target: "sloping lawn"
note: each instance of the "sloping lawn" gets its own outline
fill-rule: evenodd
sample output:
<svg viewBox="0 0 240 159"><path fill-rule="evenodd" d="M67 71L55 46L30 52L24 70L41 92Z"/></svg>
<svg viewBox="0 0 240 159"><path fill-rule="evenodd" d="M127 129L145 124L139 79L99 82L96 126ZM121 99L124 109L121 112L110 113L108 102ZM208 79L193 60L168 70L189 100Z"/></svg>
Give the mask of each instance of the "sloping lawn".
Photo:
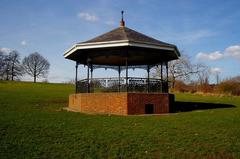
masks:
<svg viewBox="0 0 240 159"><path fill-rule="evenodd" d="M60 108L67 107L68 95L74 92L74 86L66 84L56 84L17 82L10 82L0 81L0 159L9 158L195 158L240 158L240 97L215 97L186 94L176 94L176 100L186 102L198 102L230 104L237 107L231 108L201 110L154 116L129 116L89 115L64 111Z"/></svg>

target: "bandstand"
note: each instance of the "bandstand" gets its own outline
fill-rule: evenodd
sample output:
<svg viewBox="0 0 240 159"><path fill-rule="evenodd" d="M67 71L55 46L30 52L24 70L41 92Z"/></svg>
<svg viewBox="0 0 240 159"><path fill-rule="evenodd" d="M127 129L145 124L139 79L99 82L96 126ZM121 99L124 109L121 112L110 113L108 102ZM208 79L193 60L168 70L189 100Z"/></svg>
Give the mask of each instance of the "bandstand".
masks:
<svg viewBox="0 0 240 159"><path fill-rule="evenodd" d="M155 39L126 27L123 18L123 11L120 23L120 27L90 40L76 44L64 53L64 57L76 62L76 71L75 82L76 89L75 93L69 96L69 108L75 111L87 113L96 113L124 115L143 114L154 114L169 113L173 102L174 102L174 95L168 93L168 62L179 58L180 54L176 46ZM96 68L115 69L118 73L118 77L104 78L93 78L93 73ZM127 74L129 69L134 69L139 68L146 70L147 74L147 77L131 77ZM81 64L87 66L87 75L86 79L78 80L78 66ZM154 67L159 67L160 73L159 78L150 78L150 69ZM125 71L125 76L120 76L123 70Z"/></svg>

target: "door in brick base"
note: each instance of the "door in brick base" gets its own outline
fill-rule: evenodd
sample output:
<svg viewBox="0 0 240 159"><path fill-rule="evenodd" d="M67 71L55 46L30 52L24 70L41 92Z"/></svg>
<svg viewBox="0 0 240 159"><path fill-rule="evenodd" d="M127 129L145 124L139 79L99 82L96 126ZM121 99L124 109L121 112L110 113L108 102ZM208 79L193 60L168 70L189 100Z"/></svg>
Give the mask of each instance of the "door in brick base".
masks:
<svg viewBox="0 0 240 159"><path fill-rule="evenodd" d="M153 114L154 112L154 105L152 104L145 104L145 114Z"/></svg>

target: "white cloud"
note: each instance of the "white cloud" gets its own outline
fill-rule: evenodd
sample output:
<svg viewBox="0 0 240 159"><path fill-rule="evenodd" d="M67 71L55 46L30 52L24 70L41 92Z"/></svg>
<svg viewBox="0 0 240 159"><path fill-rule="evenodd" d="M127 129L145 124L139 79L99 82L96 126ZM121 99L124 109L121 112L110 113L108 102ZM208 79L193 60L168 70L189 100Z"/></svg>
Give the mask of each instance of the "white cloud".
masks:
<svg viewBox="0 0 240 159"><path fill-rule="evenodd" d="M11 49L7 48L0 48L0 52L2 52L4 54L9 54L11 51Z"/></svg>
<svg viewBox="0 0 240 159"><path fill-rule="evenodd" d="M224 52L217 51L210 53L199 52L196 56L197 59L200 60L211 60L213 61L221 59L227 57L238 58L236 59L240 58L240 45L232 45L234 46L230 46L225 49Z"/></svg>
<svg viewBox="0 0 240 159"><path fill-rule="evenodd" d="M209 72L213 74L219 73L222 72L222 69L218 67L213 67L209 69Z"/></svg>
<svg viewBox="0 0 240 159"><path fill-rule="evenodd" d="M227 56L235 57L240 58L240 45L235 45L233 46L229 46L229 47L225 49L224 54Z"/></svg>
<svg viewBox="0 0 240 159"><path fill-rule="evenodd" d="M81 12L79 13L78 13L77 17L78 15L78 17L87 21L94 22L98 20L98 17L92 14L85 12Z"/></svg>
<svg viewBox="0 0 240 159"><path fill-rule="evenodd" d="M200 60L212 60L213 61L221 59L224 57L224 53L223 55L220 51L216 51L211 53L207 53L199 52L196 56L196 58Z"/></svg>
<svg viewBox="0 0 240 159"><path fill-rule="evenodd" d="M23 46L26 46L27 44L27 43L24 39L23 42L22 40L20 44Z"/></svg>

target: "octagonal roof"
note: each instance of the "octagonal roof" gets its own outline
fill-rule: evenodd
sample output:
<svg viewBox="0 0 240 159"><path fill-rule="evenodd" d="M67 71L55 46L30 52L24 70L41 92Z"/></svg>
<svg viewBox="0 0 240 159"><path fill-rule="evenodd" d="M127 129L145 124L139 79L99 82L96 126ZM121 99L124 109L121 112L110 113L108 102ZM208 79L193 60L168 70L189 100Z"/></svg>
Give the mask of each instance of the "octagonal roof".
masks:
<svg viewBox="0 0 240 159"><path fill-rule="evenodd" d="M89 40L75 44L70 49L65 52L64 57L68 59L76 61L85 65L88 58L91 58L93 63L103 65L122 65L123 61L120 59L124 56L129 56L126 54L131 54L130 61L130 66L135 64L139 65L144 64L153 64L164 61L168 61L178 59L180 55L178 48L175 45L160 41L148 36L131 29L127 27L125 27L125 23L122 18L122 20L120 23L120 27ZM138 58L134 58L135 55Z"/></svg>
<svg viewBox="0 0 240 159"><path fill-rule="evenodd" d="M125 27L119 27L102 35L99 36L87 41L78 43L78 44L91 43L103 42L116 41L126 40L130 42L137 42L149 44L156 45L167 46L171 47L175 47L174 45L163 42L155 39L133 30L129 28L124 26Z"/></svg>

